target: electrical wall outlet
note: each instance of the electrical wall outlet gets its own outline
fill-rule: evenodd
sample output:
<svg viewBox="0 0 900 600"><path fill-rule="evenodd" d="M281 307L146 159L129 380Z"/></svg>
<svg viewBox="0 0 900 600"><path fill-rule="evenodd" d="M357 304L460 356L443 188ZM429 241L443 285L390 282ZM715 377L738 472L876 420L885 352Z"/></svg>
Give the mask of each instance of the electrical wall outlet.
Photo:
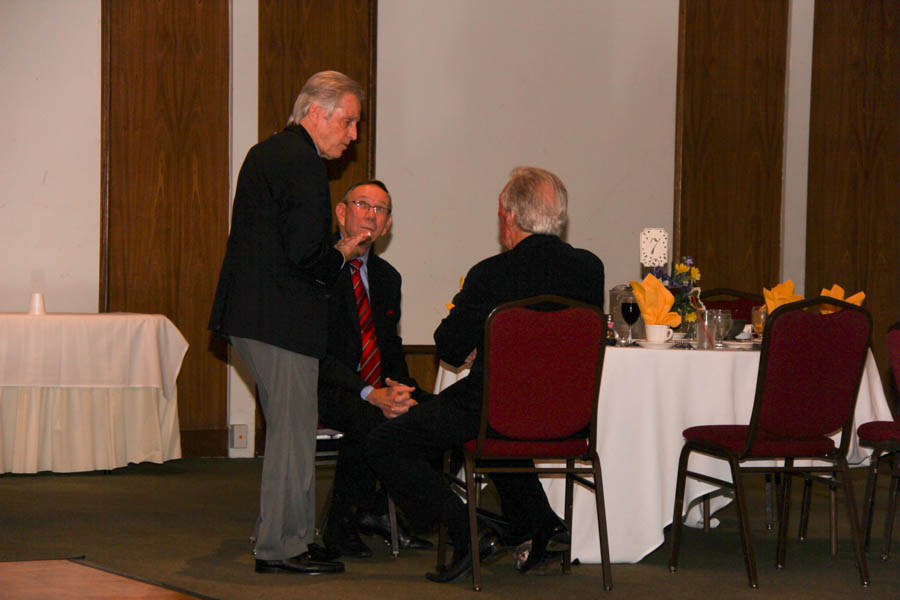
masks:
<svg viewBox="0 0 900 600"><path fill-rule="evenodd" d="M234 424L229 426L230 447L236 449L243 449L248 447L248 426L245 424Z"/></svg>

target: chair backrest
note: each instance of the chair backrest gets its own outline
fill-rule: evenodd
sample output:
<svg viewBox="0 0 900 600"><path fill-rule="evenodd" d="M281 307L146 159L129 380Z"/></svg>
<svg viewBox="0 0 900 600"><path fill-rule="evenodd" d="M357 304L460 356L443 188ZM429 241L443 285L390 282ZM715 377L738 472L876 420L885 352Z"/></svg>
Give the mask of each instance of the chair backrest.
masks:
<svg viewBox="0 0 900 600"><path fill-rule="evenodd" d="M557 296L543 295L501 305L490 314L485 325L485 362L482 440L486 424L503 437L526 440L561 439L571 437L588 428L594 429L601 371L605 351L606 319L600 308Z"/></svg>
<svg viewBox="0 0 900 600"><path fill-rule="evenodd" d="M749 323L751 321L752 309L765 303L762 295L745 292L724 288L717 288L709 290L705 290L701 292L701 299L706 308L711 309L721 309L730 310L734 319L741 319Z"/></svg>
<svg viewBox="0 0 900 600"><path fill-rule="evenodd" d="M866 310L852 304L823 297L786 304L774 311L766 320L757 384L756 395L750 427L747 450L758 432L782 438L804 438L831 434L842 428L841 452L846 453L859 386L871 337L871 318ZM828 314L819 314L813 309L822 304L837 306L842 310Z"/></svg>
<svg viewBox="0 0 900 600"><path fill-rule="evenodd" d="M886 343L890 367L893 373L893 377L896 391L900 394L900 320L889 328L887 336ZM893 417L895 421L900 421L900 402L895 408Z"/></svg>

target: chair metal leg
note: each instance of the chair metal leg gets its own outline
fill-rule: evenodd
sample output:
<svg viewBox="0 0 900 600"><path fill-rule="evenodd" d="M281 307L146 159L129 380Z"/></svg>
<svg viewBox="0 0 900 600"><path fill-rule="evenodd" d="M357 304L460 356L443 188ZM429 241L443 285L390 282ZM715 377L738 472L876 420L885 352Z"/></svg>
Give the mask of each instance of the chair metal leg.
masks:
<svg viewBox="0 0 900 600"><path fill-rule="evenodd" d="M564 513L564 522L571 536L572 529L573 511L574 482L574 478L570 471L565 474L566 479ZM562 565L562 573L568 573L571 569L571 543L564 553ZM574 467L574 460L567 458L567 468L571 471Z"/></svg>
<svg viewBox="0 0 900 600"><path fill-rule="evenodd" d="M782 485L783 499L781 503L781 512L779 517L778 536L775 565L777 569L784 569L786 552L786 542L787 532L789 525L790 498L791 484L793 478L790 472L785 472L785 476ZM785 467L789 468L793 466L793 458L785 458Z"/></svg>
<svg viewBox="0 0 900 600"><path fill-rule="evenodd" d="M832 473L832 481L829 485L829 511L830 523L829 530L830 532L829 545L830 554L833 558L837 553L838 522L837 520L836 473Z"/></svg>
<svg viewBox="0 0 900 600"><path fill-rule="evenodd" d="M780 516L782 509L782 503L784 497L782 475L780 472L773 473L775 504L775 510L774 510L776 519Z"/></svg>
<svg viewBox="0 0 900 600"><path fill-rule="evenodd" d="M860 584L865 587L869 586L870 580L869 573L863 546L863 542L857 510L852 482L850 476L849 467L845 457L840 456L838 460L841 482L844 488L846 504L849 517L860 580Z"/></svg>
<svg viewBox="0 0 900 600"><path fill-rule="evenodd" d="M764 477L765 479L765 507L766 527L770 532L774 527L774 504L773 473L766 473Z"/></svg>
<svg viewBox="0 0 900 600"><path fill-rule="evenodd" d="M595 452L592 458L594 477L594 485L595 499L597 510L598 530L601 553L602 570L605 591L612 591L613 585L608 540L608 533L605 510L605 499L602 480L602 475L600 461L598 456Z"/></svg>
<svg viewBox="0 0 900 600"><path fill-rule="evenodd" d="M674 573L677 569L678 563L678 557L683 516L683 510L687 465L691 450L689 445L685 444L680 455L676 483L676 487L674 503L671 536L672 535L669 564L669 570Z"/></svg>
<svg viewBox="0 0 900 600"><path fill-rule="evenodd" d="M466 452L465 459L465 469L467 496L468 500L467 505L469 516L470 552L471 550L472 566L473 588L476 591L480 591L482 587L481 580L481 570L476 508L476 504L473 500L475 496L474 469L474 461L470 455Z"/></svg>
<svg viewBox="0 0 900 600"><path fill-rule="evenodd" d="M811 498L812 480L810 476L806 475L804 477L804 482L803 493L801 503L801 512L798 530L798 537L801 541L806 539L808 534L808 524Z"/></svg>
<svg viewBox="0 0 900 600"><path fill-rule="evenodd" d="M393 499L388 496L388 510L391 532L391 545L392 555L396 558L399 554L399 537L397 516L395 503L394 503Z"/></svg>
<svg viewBox="0 0 900 600"><path fill-rule="evenodd" d="M868 470L863 509L862 522L864 541L864 549L867 551L869 547L873 517L878 465L881 452L877 446L870 457L870 465Z"/></svg>
<svg viewBox="0 0 900 600"><path fill-rule="evenodd" d="M710 498L710 494L707 493L702 496L702 501L701 506L703 527L703 531L707 533L711 531L710 520L711 522Z"/></svg>
<svg viewBox="0 0 900 600"><path fill-rule="evenodd" d="M887 560L889 556L898 492L900 489L900 452L894 452L891 457L892 469L892 475L889 487L889 492L885 524L883 546L881 557L882 560Z"/></svg>
<svg viewBox="0 0 900 600"><path fill-rule="evenodd" d="M757 588L758 584L757 571L750 532L747 511L747 505L739 465L736 456L729 456L728 460L731 468L732 479L734 484L735 496L735 500L739 517L740 531L749 585L753 588Z"/></svg>

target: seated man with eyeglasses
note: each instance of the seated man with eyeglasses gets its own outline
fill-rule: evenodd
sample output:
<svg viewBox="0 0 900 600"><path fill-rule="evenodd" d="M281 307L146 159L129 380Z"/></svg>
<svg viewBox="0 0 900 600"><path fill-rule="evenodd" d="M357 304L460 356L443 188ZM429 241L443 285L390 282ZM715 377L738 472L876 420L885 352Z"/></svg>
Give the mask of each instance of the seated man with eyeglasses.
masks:
<svg viewBox="0 0 900 600"><path fill-rule="evenodd" d="M327 354L320 365L318 394L319 424L343 432L332 490L332 502L323 534L323 541L328 549L347 557L368 557L372 554L358 534L378 534L389 541L390 531L386 495L376 491L376 477L363 456L363 444L369 431L387 420L403 414L418 401L431 397L410 378L401 339L397 330L400 317L401 276L390 264L375 254L372 244L392 227L391 198L385 184L374 180L352 186L335 209L340 235L346 239L366 230L370 236L360 257L348 262L329 291ZM407 532L401 526L399 538L401 548L428 549L432 544Z"/></svg>

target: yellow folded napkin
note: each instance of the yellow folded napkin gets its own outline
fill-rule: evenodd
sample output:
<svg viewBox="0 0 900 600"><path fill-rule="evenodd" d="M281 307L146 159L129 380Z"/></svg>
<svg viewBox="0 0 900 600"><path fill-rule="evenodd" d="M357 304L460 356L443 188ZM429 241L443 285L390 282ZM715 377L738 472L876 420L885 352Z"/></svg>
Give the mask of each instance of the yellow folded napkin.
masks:
<svg viewBox="0 0 900 600"><path fill-rule="evenodd" d="M646 325L667 325L674 328L681 324L681 316L676 312L670 311L675 299L671 293L652 273L648 273L642 282L630 281L637 302Z"/></svg>
<svg viewBox="0 0 900 600"><path fill-rule="evenodd" d="M834 298L848 302L856 305L861 306L865 298L865 293L861 291L849 297L845 298L845 291L841 286L834 284L830 290L823 288L820 295ZM836 312L840 309L833 305L820 305L819 310L820 314L828 314Z"/></svg>
<svg viewBox="0 0 900 600"><path fill-rule="evenodd" d="M802 296L794 294L794 284L791 279L777 285L770 290L766 288L762 289L768 312L770 316L775 309L784 304L797 301L802 300Z"/></svg>

